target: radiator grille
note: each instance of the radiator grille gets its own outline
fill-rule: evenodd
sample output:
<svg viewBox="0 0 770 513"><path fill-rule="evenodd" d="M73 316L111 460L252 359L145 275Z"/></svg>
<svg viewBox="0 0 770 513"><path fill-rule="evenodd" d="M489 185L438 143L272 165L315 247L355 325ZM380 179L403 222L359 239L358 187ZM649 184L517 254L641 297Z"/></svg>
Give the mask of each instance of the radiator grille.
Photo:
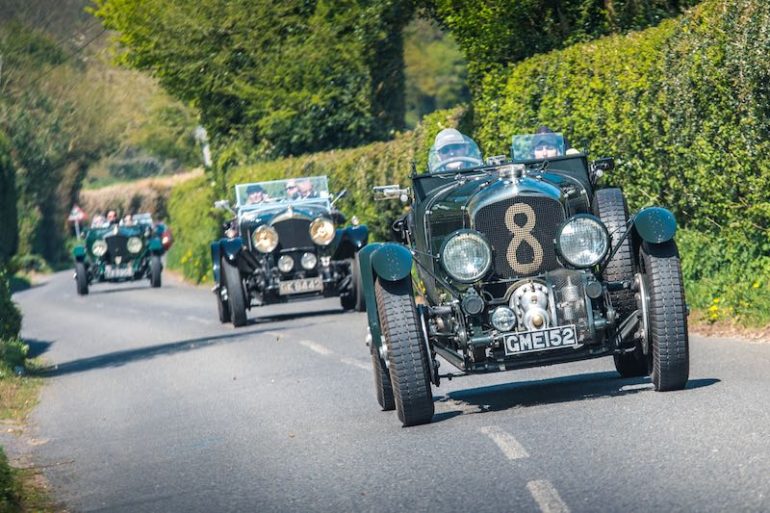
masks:
<svg viewBox="0 0 770 513"><path fill-rule="evenodd" d="M564 211L560 202L550 198L535 196L520 196L483 207L475 216L475 228L485 234L493 248L495 255L494 267L496 275L501 278L521 277L539 274L559 267L554 244L557 229L564 220Z"/></svg>
<svg viewBox="0 0 770 513"><path fill-rule="evenodd" d="M103 238L107 244L107 253L104 258L111 263L116 263L116 258L120 258L121 262L125 262L133 256L127 251L127 242L128 238L122 235L113 235Z"/></svg>
<svg viewBox="0 0 770 513"><path fill-rule="evenodd" d="M306 219L289 219L275 223L273 227L279 235L279 243L278 248L284 250L296 248L310 248L315 247L309 234L309 229L310 221Z"/></svg>

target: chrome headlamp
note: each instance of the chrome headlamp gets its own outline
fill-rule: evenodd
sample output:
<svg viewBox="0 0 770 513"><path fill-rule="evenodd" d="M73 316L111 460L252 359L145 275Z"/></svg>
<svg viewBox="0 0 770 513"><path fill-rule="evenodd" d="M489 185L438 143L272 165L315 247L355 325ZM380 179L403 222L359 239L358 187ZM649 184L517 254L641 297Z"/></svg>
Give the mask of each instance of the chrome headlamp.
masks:
<svg viewBox="0 0 770 513"><path fill-rule="evenodd" d="M486 275L492 264L492 256L491 247L480 233L473 230L463 229L455 232L446 239L440 251L440 259L444 268L451 278L461 283L473 283Z"/></svg>
<svg viewBox="0 0 770 513"><path fill-rule="evenodd" d="M319 217L314 220L310 223L309 232L311 238L314 243L318 245L325 246L329 245L333 240L335 236L335 228L333 222L327 218Z"/></svg>
<svg viewBox="0 0 770 513"><path fill-rule="evenodd" d="M605 226L598 218L587 214L581 214L570 218L561 226L557 234L556 242L557 250L566 263L577 268L589 268L601 262L609 250L609 235Z"/></svg>
<svg viewBox="0 0 770 513"><path fill-rule="evenodd" d="M277 247L279 239L278 235L275 229L267 225L261 225L252 233L252 240L255 248L262 253L270 253Z"/></svg>
<svg viewBox="0 0 770 513"><path fill-rule="evenodd" d="M127 248L129 252L135 254L140 252L143 246L142 241L139 237L130 237L127 242Z"/></svg>
<svg viewBox="0 0 770 513"><path fill-rule="evenodd" d="M282 255L279 259L277 264L280 271L284 273L290 272L294 267L294 259L289 255Z"/></svg>
<svg viewBox="0 0 770 513"><path fill-rule="evenodd" d="M107 251L108 247L106 241L101 239L93 242L91 247L91 251L96 257L100 257L104 255Z"/></svg>

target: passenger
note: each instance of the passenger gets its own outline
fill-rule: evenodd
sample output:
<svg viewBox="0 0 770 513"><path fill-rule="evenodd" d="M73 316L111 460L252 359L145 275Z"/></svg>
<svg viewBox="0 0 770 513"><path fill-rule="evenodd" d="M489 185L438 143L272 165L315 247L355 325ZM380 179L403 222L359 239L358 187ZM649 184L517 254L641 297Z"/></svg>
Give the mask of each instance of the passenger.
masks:
<svg viewBox="0 0 770 513"><path fill-rule="evenodd" d="M429 155L429 172L457 171L477 167L483 164L482 156L477 144L470 138L464 135L454 128L444 129L438 133L430 150Z"/></svg>
<svg viewBox="0 0 770 513"><path fill-rule="evenodd" d="M263 187L257 184L252 184L247 187L246 191L247 197L247 204L256 204L264 202L267 198L267 195Z"/></svg>
<svg viewBox="0 0 770 513"><path fill-rule="evenodd" d="M299 199L300 194L298 188L296 180L291 179L286 182L285 188L286 192L286 196L288 200L294 200Z"/></svg>
<svg viewBox="0 0 770 513"><path fill-rule="evenodd" d="M117 212L114 210L109 210L107 213L106 218L107 224L110 225L116 224L118 223L118 219Z"/></svg>
<svg viewBox="0 0 770 513"><path fill-rule="evenodd" d="M133 217L131 214L126 214L123 219L121 224L124 226L134 226L134 222Z"/></svg>

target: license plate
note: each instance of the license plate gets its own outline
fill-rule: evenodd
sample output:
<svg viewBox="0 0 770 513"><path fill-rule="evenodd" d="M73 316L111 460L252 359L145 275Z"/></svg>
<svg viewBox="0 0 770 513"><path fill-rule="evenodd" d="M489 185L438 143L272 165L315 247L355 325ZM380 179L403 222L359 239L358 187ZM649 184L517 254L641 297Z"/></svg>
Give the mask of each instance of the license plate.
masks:
<svg viewBox="0 0 770 513"><path fill-rule="evenodd" d="M323 280L319 277L312 278L308 278L279 282L279 295L288 295L321 291L323 290Z"/></svg>
<svg viewBox="0 0 770 513"><path fill-rule="evenodd" d="M107 265L104 272L104 277L108 279L123 278L129 278L133 277L134 273L132 267L115 267Z"/></svg>
<svg viewBox="0 0 770 513"><path fill-rule="evenodd" d="M510 334L505 337L505 351L507 355L561 348L577 345L577 339L574 325L570 325L539 330Z"/></svg>

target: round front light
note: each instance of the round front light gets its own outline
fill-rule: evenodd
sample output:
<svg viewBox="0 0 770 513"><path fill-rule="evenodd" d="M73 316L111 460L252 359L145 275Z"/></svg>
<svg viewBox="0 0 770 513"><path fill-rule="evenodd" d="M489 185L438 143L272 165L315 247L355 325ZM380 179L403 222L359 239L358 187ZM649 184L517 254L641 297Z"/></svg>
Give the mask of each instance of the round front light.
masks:
<svg viewBox="0 0 770 513"><path fill-rule="evenodd" d="M278 261L278 267L281 272L286 273L290 272L294 266L294 260L291 256L287 255L282 255Z"/></svg>
<svg viewBox="0 0 770 513"><path fill-rule="evenodd" d="M127 248L129 252L135 254L140 252L142 248L142 242L140 238L136 237L130 237L127 242Z"/></svg>
<svg viewBox="0 0 770 513"><path fill-rule="evenodd" d="M309 232L312 240L315 244L323 246L329 245L333 241L335 234L335 230L334 225L331 220L320 217L311 222L309 229Z"/></svg>
<svg viewBox="0 0 770 513"><path fill-rule="evenodd" d="M301 265L304 269L309 270L314 269L317 264L317 258L315 254L306 252L302 255L301 260Z"/></svg>
<svg viewBox="0 0 770 513"><path fill-rule="evenodd" d="M492 314L491 319L492 325L498 330L502 332L510 331L515 327L517 319L513 311L507 307L497 307Z"/></svg>
<svg viewBox="0 0 770 513"><path fill-rule="evenodd" d="M103 240L97 240L92 244L91 249L92 253L97 257L101 257L106 253L108 248L107 243Z"/></svg>
<svg viewBox="0 0 770 513"><path fill-rule="evenodd" d="M255 230L252 236L252 240L255 248L262 253L268 253L273 251L277 247L279 238L277 232L271 227L266 225L262 225Z"/></svg>
<svg viewBox="0 0 770 513"><path fill-rule="evenodd" d="M607 230L600 220L588 214L571 217L560 229L557 236L557 247L562 258L569 264L578 268L587 268L598 264L604 258L609 248L609 236Z"/></svg>
<svg viewBox="0 0 770 513"><path fill-rule="evenodd" d="M440 256L443 267L452 278L460 282L469 283L479 280L489 271L492 261L491 249L489 245L479 233L471 230L463 230L454 233L446 240L440 252Z"/></svg>

